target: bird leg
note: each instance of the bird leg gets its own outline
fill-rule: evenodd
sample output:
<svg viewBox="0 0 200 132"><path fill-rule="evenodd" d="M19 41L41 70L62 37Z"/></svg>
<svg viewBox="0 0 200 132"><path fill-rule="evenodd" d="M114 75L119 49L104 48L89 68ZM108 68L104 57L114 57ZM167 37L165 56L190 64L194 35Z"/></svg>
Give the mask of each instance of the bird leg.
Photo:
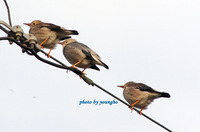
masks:
<svg viewBox="0 0 200 132"><path fill-rule="evenodd" d="M40 46L44 49L44 47L42 45L50 38L46 38L41 44L40 42Z"/></svg>
<svg viewBox="0 0 200 132"><path fill-rule="evenodd" d="M146 107L144 107L140 110L139 114L142 115L142 110Z"/></svg>
<svg viewBox="0 0 200 132"><path fill-rule="evenodd" d="M71 66L73 68L75 68L75 66L82 62L82 61L83 60L79 61Z"/></svg>
<svg viewBox="0 0 200 132"><path fill-rule="evenodd" d="M136 102L129 106L131 106L132 107L130 108L132 113L134 105L138 103L140 100L137 100Z"/></svg>
<svg viewBox="0 0 200 132"><path fill-rule="evenodd" d="M83 72L87 69L85 67L84 70L81 72L85 75L87 74Z"/></svg>
<svg viewBox="0 0 200 132"><path fill-rule="evenodd" d="M82 61L79 61L71 66L71 67L75 68L77 68L73 66L75 66L82 62L84 60L80 60ZM81 72L85 75L87 73L84 73L84 72L86 68L83 68L85 69ZM80 76L80 78L81 78L81 77Z"/></svg>
<svg viewBox="0 0 200 132"><path fill-rule="evenodd" d="M47 57L49 58L50 57L50 53L52 50L54 46L55 45L53 45L48 53Z"/></svg>
<svg viewBox="0 0 200 132"><path fill-rule="evenodd" d="M75 64L70 67L77 68L73 66L75 66L82 62L83 60L76 62ZM81 72L84 74L86 74L82 72L84 72L86 68L83 68L85 69ZM81 78L81 77L80 76L80 78Z"/></svg>

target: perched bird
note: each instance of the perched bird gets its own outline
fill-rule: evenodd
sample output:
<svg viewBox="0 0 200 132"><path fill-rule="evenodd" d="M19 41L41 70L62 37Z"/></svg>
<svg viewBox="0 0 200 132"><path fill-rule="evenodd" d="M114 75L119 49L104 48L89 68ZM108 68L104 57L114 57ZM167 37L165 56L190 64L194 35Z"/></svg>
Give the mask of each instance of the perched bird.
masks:
<svg viewBox="0 0 200 132"><path fill-rule="evenodd" d="M123 88L124 88L123 95L125 99L131 106L131 111L135 105L136 108L142 109L140 111L140 114L143 114L141 113L143 109L147 109L146 108L153 100L158 98L160 97L164 97L168 98L171 96L167 93L163 92L159 92L144 84L140 83L131 82L127 82L126 84L122 86L117 86Z"/></svg>
<svg viewBox="0 0 200 132"><path fill-rule="evenodd" d="M99 55L87 46L83 44L78 42L74 39L70 39L72 38L66 40L63 42L58 43L63 45L63 53L65 57L72 65L71 67L72 67L76 66L80 68L84 68L85 69L81 72L83 73L86 68L91 68L97 70L101 70L95 65L100 65L106 68L106 69L110 69L109 68L106 64L102 62Z"/></svg>
<svg viewBox="0 0 200 132"><path fill-rule="evenodd" d="M30 26L29 34L30 33L31 33L36 37L39 44L45 48L49 48L50 50L48 54L48 58L50 55L50 53L53 48L54 48L55 44L59 43L62 40L64 40L70 37L67 35L78 35L79 33L75 30L68 30L62 27L49 23L45 23L39 20L34 20L33 22L29 23L23 23L26 25Z"/></svg>

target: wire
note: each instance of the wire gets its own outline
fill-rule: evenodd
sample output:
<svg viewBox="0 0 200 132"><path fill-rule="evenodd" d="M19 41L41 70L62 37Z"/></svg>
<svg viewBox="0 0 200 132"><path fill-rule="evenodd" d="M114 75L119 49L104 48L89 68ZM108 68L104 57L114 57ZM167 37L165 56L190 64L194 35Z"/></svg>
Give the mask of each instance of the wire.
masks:
<svg viewBox="0 0 200 132"><path fill-rule="evenodd" d="M10 10L6 0L4 0L4 2L6 6L7 9L9 22L10 26L12 26L11 18L10 14Z"/></svg>
<svg viewBox="0 0 200 132"><path fill-rule="evenodd" d="M94 85L100 89L113 97L118 100L122 103L126 105L130 108L132 107L127 103L122 100L116 96L104 89L98 85L94 83ZM154 120L148 116L143 113L142 114L142 115L153 122L166 130L170 132L172 132L172 131L158 122ZM138 110L133 107L133 111L134 110L139 113L139 110Z"/></svg>
<svg viewBox="0 0 200 132"><path fill-rule="evenodd" d="M30 51L29 55L33 55L34 56L39 60L47 64L54 66L58 68L70 70L81 77L86 83L90 85L95 86L103 91L116 99L130 108L132 107L127 103L125 102L124 101L108 91L103 88L97 84L93 82L90 78L86 77L80 70L70 67L67 66L53 57L51 56L52 59L61 64L61 65L54 63L45 59L44 59L38 55L35 51L21 44L17 41L11 38L7 37L0 37L0 40L8 40L12 41L18 45L19 46L26 49L26 50ZM148 116L143 113L141 114L148 119L161 127L170 132L172 132L172 131L158 122ZM138 114L139 112L140 111L134 108L132 109L135 110ZM41 52L45 54L45 55L49 55L43 51Z"/></svg>
<svg viewBox="0 0 200 132"><path fill-rule="evenodd" d="M66 65L55 58L51 56L50 58L56 62L58 63L56 63L52 62L41 57L37 54L36 50L26 46L22 44L16 40L10 37L0 37L0 40L7 40L11 41L15 43L23 49L25 53L26 53L31 56L34 56L39 60L45 63L55 67L63 69L72 71L73 72L82 78L86 83L90 85L95 86L103 91L116 99L130 108L131 106L127 103L122 100L113 94L103 88L97 84L93 82L90 78L87 77L79 70L78 69L66 66ZM148 116L143 113L142 115L151 121L163 128L169 132L173 132L172 131L158 122L154 120ZM7 0L4 0L6 7L7 7L8 15L10 26L12 26L11 21L9 7L6 1ZM9 35L10 32L9 32L0 25L0 29L2 30ZM48 55L48 54L41 50L38 50L42 53L46 55ZM139 113L140 112L136 109L134 108L132 109Z"/></svg>

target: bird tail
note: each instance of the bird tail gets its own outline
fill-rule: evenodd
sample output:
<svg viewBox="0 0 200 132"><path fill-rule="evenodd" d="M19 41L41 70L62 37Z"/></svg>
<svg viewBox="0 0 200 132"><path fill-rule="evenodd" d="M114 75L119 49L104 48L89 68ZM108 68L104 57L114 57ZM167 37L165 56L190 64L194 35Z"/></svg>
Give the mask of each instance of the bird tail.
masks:
<svg viewBox="0 0 200 132"><path fill-rule="evenodd" d="M161 94L160 97L164 97L169 98L170 96L170 94L169 93L161 92L159 93Z"/></svg>
<svg viewBox="0 0 200 132"><path fill-rule="evenodd" d="M65 33L66 31L67 35L78 35L79 34L78 31L74 30L66 30Z"/></svg>
<svg viewBox="0 0 200 132"><path fill-rule="evenodd" d="M100 60L100 62L104 65L101 65L107 69L109 69L109 67L104 63Z"/></svg>
<svg viewBox="0 0 200 132"><path fill-rule="evenodd" d="M94 69L100 71L100 69L95 65L94 65L89 68Z"/></svg>
<svg viewBox="0 0 200 132"><path fill-rule="evenodd" d="M109 67L99 59L98 58L94 56L90 53L84 50L81 51L85 54L85 55L91 59L95 60L97 65L100 65L106 68L107 69L109 69ZM95 69L94 67L93 69Z"/></svg>

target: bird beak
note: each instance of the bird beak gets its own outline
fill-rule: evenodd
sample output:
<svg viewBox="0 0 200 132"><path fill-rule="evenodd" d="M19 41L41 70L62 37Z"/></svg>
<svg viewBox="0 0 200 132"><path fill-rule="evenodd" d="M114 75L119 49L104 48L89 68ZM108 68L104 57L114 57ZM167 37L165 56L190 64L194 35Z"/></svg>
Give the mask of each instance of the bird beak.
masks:
<svg viewBox="0 0 200 132"><path fill-rule="evenodd" d="M22 23L29 26L32 24L30 23Z"/></svg>
<svg viewBox="0 0 200 132"><path fill-rule="evenodd" d="M124 88L124 86L116 86L119 87Z"/></svg>

